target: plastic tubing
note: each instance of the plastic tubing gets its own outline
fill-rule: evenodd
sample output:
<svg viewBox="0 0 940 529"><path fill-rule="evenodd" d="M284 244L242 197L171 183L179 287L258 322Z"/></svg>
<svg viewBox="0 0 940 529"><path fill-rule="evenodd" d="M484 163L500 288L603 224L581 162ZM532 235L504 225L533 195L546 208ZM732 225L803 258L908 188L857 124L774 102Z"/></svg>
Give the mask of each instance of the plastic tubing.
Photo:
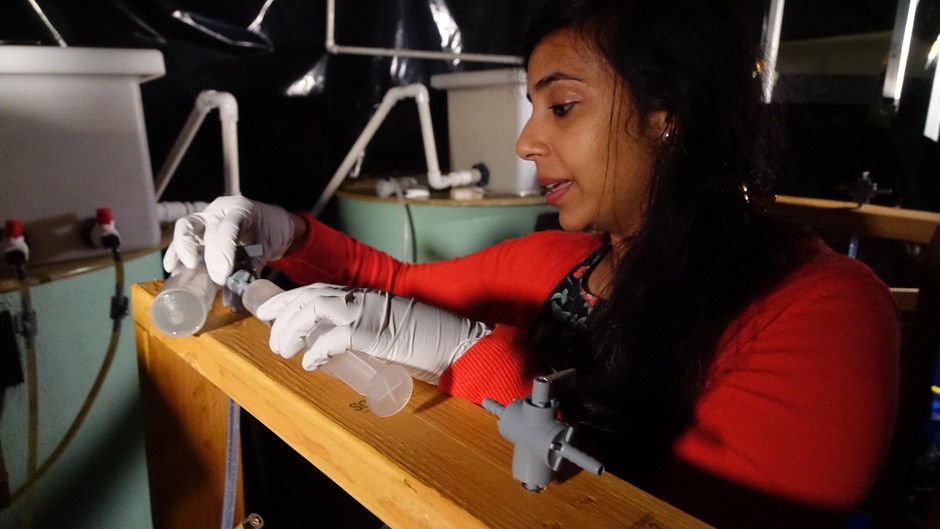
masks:
<svg viewBox="0 0 940 529"><path fill-rule="evenodd" d="M237 469L240 432L240 405L230 398L228 404L228 420L226 450L225 476L223 496L223 505L221 529L229 529L234 527L234 520L238 473Z"/></svg>
<svg viewBox="0 0 940 529"><path fill-rule="evenodd" d="M30 502L34 486L49 470L64 452L75 436L82 425L98 395L115 357L117 348L120 338L120 331L119 318L115 317L114 326L102 365L79 411L61 440L43 463L33 471L28 472L26 482L13 492L10 498L10 506L25 494ZM124 278L124 272L123 261L118 250L114 249L113 254L115 265L115 290L123 296ZM29 348L27 359L28 384L30 388L36 388L35 361L35 348L31 348L33 359L32 375L30 375ZM30 453L34 452L36 448L34 426L30 424ZM35 453L30 456L34 459L33 467L35 467ZM34 405L30 396L30 409ZM23 512L31 512L31 508Z"/></svg>
<svg viewBox="0 0 940 529"><path fill-rule="evenodd" d="M83 405L62 439L47 459L35 471L30 473L26 482L11 495L10 504L14 503L22 496L29 493L37 481L43 477L58 459L76 435L96 398L113 361L120 336L118 331L112 333L104 361Z"/></svg>
<svg viewBox="0 0 940 529"><path fill-rule="evenodd" d="M26 503L23 510L21 522L21 529L30 529L35 504L34 485L40 474L37 472L38 450L38 392L37 353L35 347L34 333L27 331L24 338L26 353L26 381L28 389L27 462L27 482L11 495L9 502L11 506L22 495L26 496ZM18 284L23 314L27 315L32 313L31 299L25 267L17 267Z"/></svg>
<svg viewBox="0 0 940 529"><path fill-rule="evenodd" d="M349 350L330 358L319 370L344 382L358 393L365 397L369 409L377 416L386 417L398 413L409 402L413 389L413 380L406 370L400 365L386 363L380 359L359 351ZM263 279L259 279L249 284L243 293L242 304L254 316L258 307L273 296L283 292L276 284ZM307 347L311 346L317 338L336 326L329 323L324 322L317 325L305 339Z"/></svg>
<svg viewBox="0 0 940 529"><path fill-rule="evenodd" d="M412 241L412 224L409 209L404 194L403 187L399 179L395 177L380 181L376 188L376 193L381 197L386 197L393 193L396 197L400 214L402 230L402 258L410 263L416 260L414 245Z"/></svg>

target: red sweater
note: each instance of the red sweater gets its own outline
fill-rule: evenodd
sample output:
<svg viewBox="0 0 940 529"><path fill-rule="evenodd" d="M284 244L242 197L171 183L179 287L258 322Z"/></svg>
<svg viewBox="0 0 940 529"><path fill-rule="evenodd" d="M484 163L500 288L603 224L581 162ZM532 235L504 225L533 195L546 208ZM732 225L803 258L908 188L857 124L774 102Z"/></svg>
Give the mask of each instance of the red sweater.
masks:
<svg viewBox="0 0 940 529"><path fill-rule="evenodd" d="M836 512L852 509L864 498L880 466L891 435L897 396L899 333L896 306L888 288L864 265L832 251L820 243L809 261L792 273L769 295L753 303L724 333L703 394L696 406L694 423L673 442L674 461L662 479L667 483L688 480L688 468L787 501ZM529 394L536 367L528 365L525 338L529 325L554 287L569 271L602 243L598 235L549 231L509 240L462 258L426 264L405 264L307 217L309 231L302 249L272 264L299 285L319 281L381 289L417 299L493 326L493 332L478 342L440 377L440 390L479 403L487 397L506 403ZM666 485L681 507L686 491Z"/></svg>

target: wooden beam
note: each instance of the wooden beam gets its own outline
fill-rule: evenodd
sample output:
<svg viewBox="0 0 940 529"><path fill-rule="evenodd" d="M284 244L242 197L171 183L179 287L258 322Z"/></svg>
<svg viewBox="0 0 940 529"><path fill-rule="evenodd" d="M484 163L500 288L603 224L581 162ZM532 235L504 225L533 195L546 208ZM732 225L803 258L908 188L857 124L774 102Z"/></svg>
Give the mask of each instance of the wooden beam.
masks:
<svg viewBox="0 0 940 529"><path fill-rule="evenodd" d="M178 340L160 334L149 321L149 307L161 283L155 282L133 286L132 293L137 330L152 344L160 344L234 400L388 525L397 528L483 528L560 527L621 528L629 527L700 528L709 526L608 473L599 477L580 472L537 493L528 492L512 476L512 446L498 434L496 418L470 402L440 394L435 387L416 381L413 397L402 413L384 419L366 411L363 399L344 384L321 373L302 370L299 357L288 361L270 352L267 344L268 328L252 317L235 321L216 307L200 336ZM190 443L223 443L225 438L212 438L212 432L191 430L189 435L211 437L189 439ZM162 435L177 435L175 429Z"/></svg>
<svg viewBox="0 0 940 529"><path fill-rule="evenodd" d="M136 332L142 403L145 417L145 436L153 529L173 529L181 527L221 527L226 448L228 396L210 384L175 353L172 348L138 326ZM240 485L236 500L235 519L242 520L244 511ZM219 440L209 444L206 439Z"/></svg>
<svg viewBox="0 0 940 529"><path fill-rule="evenodd" d="M853 202L848 202L780 195L770 209L770 213L803 224L832 229L843 232L924 244L929 243L940 222L940 213L905 209L866 204L860 206Z"/></svg>

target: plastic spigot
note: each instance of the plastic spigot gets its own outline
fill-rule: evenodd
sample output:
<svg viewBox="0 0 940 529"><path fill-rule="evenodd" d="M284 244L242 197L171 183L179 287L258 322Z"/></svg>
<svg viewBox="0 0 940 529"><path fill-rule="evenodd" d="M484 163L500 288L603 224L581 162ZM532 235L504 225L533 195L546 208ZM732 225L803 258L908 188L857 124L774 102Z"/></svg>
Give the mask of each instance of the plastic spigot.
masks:
<svg viewBox="0 0 940 529"><path fill-rule="evenodd" d="M504 406L492 399L484 399L482 404L485 409L499 418L498 425L500 434L514 445L513 460L513 477L522 483L527 490L538 492L550 482L564 459L568 460L583 469L597 475L603 473L603 464L569 444L574 430L569 424L557 420L558 400L553 397L552 382L561 382L567 385L573 384L574 368L548 375L537 377L533 383L533 392L524 399L517 399Z"/></svg>
<svg viewBox="0 0 940 529"><path fill-rule="evenodd" d="M29 248L25 241L23 228L23 224L20 220L14 219L10 219L5 222L3 233L0 239L0 256L9 264L15 267L22 266L29 258Z"/></svg>
<svg viewBox="0 0 940 529"><path fill-rule="evenodd" d="M87 245L91 247L116 250L120 247L121 241L121 237L115 225L112 210L107 207L97 208L94 217L86 218L80 228L80 233L82 238Z"/></svg>
<svg viewBox="0 0 940 529"><path fill-rule="evenodd" d="M240 246L236 247L234 271L227 279L222 292L223 305L229 307L231 311L237 313L243 310L242 296L250 283L261 276L261 268L256 261L263 255L263 247L259 244Z"/></svg>

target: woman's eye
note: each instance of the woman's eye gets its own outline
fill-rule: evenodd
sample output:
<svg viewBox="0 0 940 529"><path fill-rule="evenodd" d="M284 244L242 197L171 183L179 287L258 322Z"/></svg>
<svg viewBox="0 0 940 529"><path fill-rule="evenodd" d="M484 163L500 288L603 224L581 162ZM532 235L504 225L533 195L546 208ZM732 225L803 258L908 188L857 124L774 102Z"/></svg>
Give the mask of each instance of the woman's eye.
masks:
<svg viewBox="0 0 940 529"><path fill-rule="evenodd" d="M550 106L549 109L558 117L562 117L566 115L571 109L575 104L575 102L567 102Z"/></svg>

